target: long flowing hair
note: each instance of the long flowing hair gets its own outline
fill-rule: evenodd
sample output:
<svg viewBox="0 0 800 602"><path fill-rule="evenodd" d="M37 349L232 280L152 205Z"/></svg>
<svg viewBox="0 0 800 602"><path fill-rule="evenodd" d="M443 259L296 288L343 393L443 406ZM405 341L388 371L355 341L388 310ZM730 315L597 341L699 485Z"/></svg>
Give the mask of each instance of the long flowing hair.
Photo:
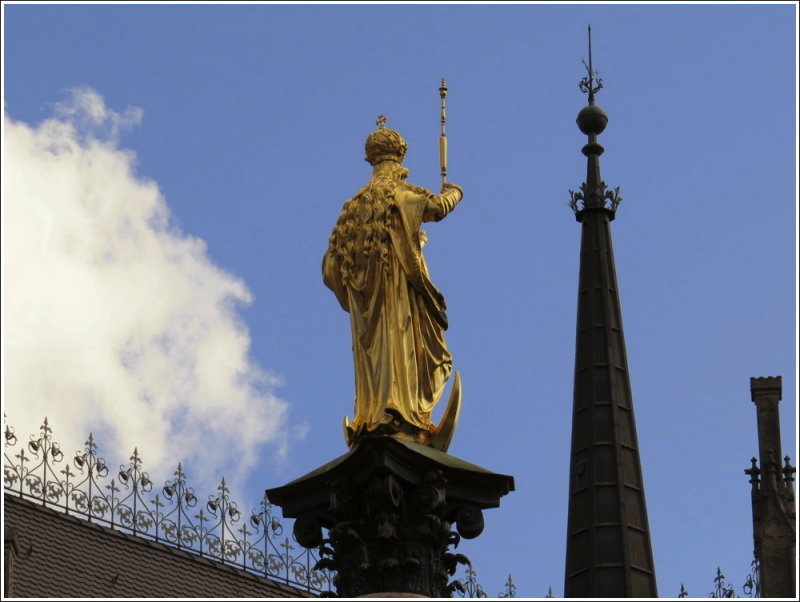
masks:
<svg viewBox="0 0 800 602"><path fill-rule="evenodd" d="M391 160L381 164L367 184L353 197L345 202L336 224L329 239L329 252L336 256L342 284L360 290L364 288L369 267L375 259L384 268L388 267L390 254L389 233L393 220L397 219L394 192L398 184L406 178L408 170L398 163Z"/></svg>

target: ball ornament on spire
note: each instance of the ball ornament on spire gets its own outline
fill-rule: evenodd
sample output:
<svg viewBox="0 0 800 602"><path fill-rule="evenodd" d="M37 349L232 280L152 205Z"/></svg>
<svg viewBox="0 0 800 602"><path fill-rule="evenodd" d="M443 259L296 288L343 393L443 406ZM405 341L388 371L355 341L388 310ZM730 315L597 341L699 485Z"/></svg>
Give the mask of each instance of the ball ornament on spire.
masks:
<svg viewBox="0 0 800 602"><path fill-rule="evenodd" d="M587 135L593 134L598 135L604 131L608 123L608 117L603 109L596 105L590 104L585 107L580 111L576 121L581 132Z"/></svg>

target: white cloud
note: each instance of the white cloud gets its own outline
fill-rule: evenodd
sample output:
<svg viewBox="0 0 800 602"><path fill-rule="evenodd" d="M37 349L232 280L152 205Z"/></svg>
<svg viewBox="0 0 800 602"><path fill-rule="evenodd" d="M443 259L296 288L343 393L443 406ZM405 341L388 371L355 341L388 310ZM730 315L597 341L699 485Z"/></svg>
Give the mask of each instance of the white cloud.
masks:
<svg viewBox="0 0 800 602"><path fill-rule="evenodd" d="M4 285L4 402L7 419L21 438L37 431L45 415L68 457L80 447L91 429L107 458L126 460L136 445L151 476L168 475L179 459L192 465L192 480L210 484L223 475L236 482L255 464L260 445L271 441L277 454L285 445L287 404L274 396L275 379L257 366L249 356L250 338L246 327L237 314L237 307L252 300L244 282L212 264L203 241L179 232L169 223L169 211L155 183L134 174L135 154L117 147L118 134L141 119L141 110L130 108L121 115L109 109L93 89L73 89L71 100L56 107L55 116L34 128L4 115L4 150L2 242Z"/></svg>
<svg viewBox="0 0 800 602"><path fill-rule="evenodd" d="M78 126L78 131L86 135L102 135L115 142L123 131L139 124L143 116L143 111L139 108L128 106L124 113L120 114L106 107L102 96L90 88L81 86L68 90L69 97L66 101L55 104L54 115L64 121L68 121Z"/></svg>

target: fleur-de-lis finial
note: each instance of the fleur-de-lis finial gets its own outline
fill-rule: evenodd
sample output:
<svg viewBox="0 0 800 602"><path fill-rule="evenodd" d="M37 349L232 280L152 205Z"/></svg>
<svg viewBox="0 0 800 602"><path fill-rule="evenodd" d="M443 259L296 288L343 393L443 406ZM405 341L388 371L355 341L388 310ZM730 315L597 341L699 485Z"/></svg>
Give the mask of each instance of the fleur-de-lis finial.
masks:
<svg viewBox="0 0 800 602"><path fill-rule="evenodd" d="M589 94L589 104L594 106L594 97L597 92L603 88L603 83L601 78L596 78L594 77L600 73L593 70L592 61L591 30L591 24L588 27L589 53L589 61L587 66L586 61L582 61L587 70L588 74L580 81L579 86L582 92Z"/></svg>
<svg viewBox="0 0 800 602"><path fill-rule="evenodd" d="M378 125L379 129L384 129L385 125L388 120L387 116L380 114L382 115L379 115L376 121L376 125Z"/></svg>

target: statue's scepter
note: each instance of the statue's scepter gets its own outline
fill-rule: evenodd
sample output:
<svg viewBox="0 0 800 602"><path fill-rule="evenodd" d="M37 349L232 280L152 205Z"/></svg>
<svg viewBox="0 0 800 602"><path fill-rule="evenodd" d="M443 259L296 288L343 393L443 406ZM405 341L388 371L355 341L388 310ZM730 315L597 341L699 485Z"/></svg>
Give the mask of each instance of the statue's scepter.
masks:
<svg viewBox="0 0 800 602"><path fill-rule="evenodd" d="M441 132L439 144L440 164L441 168L442 186L442 191L444 191L444 185L446 181L447 169L447 152L446 123L446 102L447 90L445 78L442 78L442 82L439 90L441 101Z"/></svg>

